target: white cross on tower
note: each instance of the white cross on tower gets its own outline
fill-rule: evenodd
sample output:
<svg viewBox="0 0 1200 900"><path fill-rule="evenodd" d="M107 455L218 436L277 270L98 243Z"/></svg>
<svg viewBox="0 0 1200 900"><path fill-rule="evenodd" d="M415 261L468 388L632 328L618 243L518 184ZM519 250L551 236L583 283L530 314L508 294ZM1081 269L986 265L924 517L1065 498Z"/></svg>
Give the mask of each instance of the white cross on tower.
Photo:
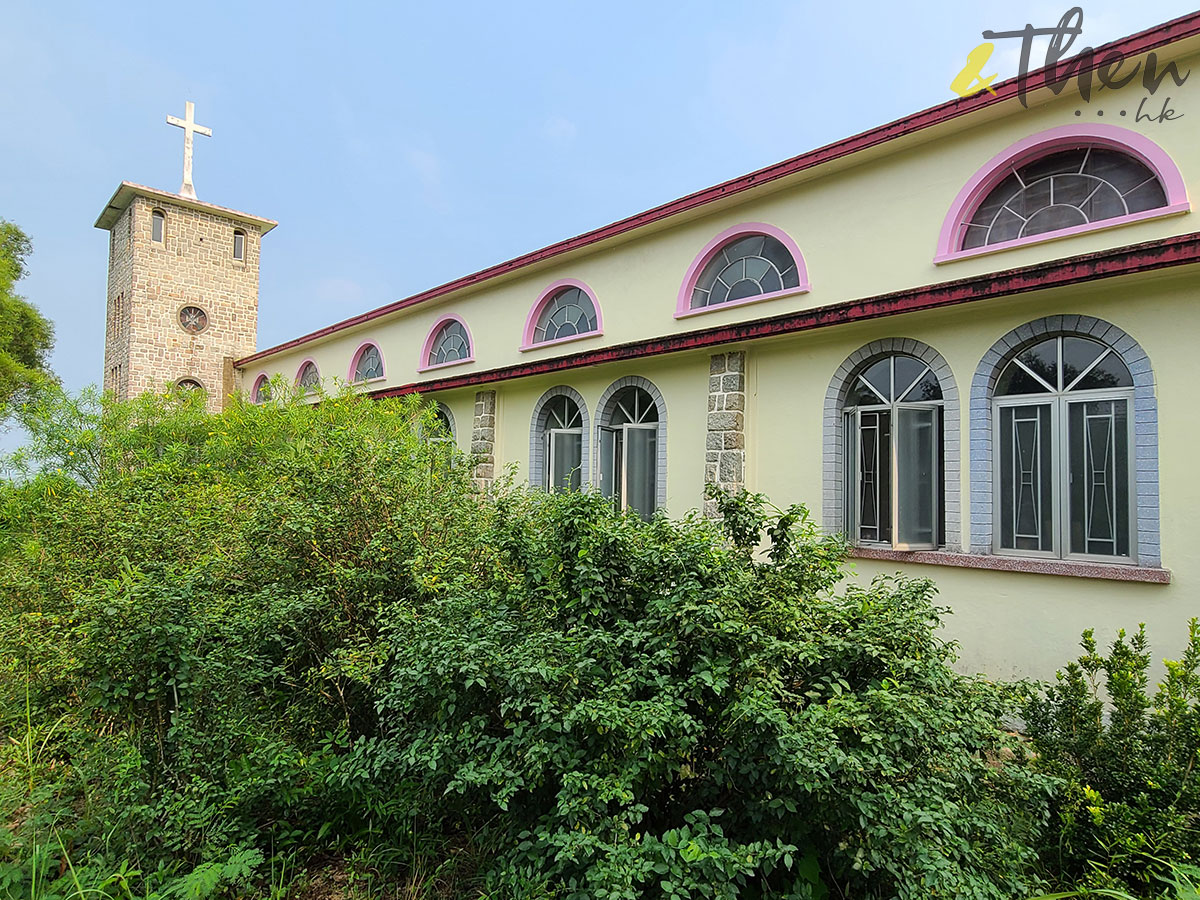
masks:
<svg viewBox="0 0 1200 900"><path fill-rule="evenodd" d="M184 147L183 182L179 193L183 196L197 200L192 178L193 135L197 133L206 136L212 136L211 128L195 124L194 118L194 103L188 100L185 105L185 118L181 119L175 116L167 115L166 120L169 124L183 128L185 136Z"/></svg>

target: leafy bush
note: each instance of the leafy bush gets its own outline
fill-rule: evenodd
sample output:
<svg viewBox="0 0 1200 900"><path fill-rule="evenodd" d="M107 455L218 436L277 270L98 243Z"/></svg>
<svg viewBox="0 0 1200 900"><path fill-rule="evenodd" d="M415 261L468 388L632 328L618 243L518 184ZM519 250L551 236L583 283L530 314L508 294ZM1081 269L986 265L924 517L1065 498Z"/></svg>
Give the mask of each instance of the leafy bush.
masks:
<svg viewBox="0 0 1200 900"><path fill-rule="evenodd" d="M33 752L16 753L0 768L0 801L20 847L56 848L55 833L108 866L124 858L153 883L209 862L227 863L242 847L283 848L319 830L330 735L370 733L375 727L374 698L368 686L378 662L378 631L391 606L408 602L451 559L464 576L478 563L464 552L479 509L465 470L450 465L444 444L420 439L435 421L416 399L369 404L346 394L311 407L283 401L266 407L238 404L219 418L206 415L199 399L185 394L116 404L49 393L23 412L35 427L30 450L13 462L22 478L0 489L0 729ZM62 875L64 854L49 868Z"/></svg>
<svg viewBox="0 0 1200 900"><path fill-rule="evenodd" d="M334 859L354 890L377 893L407 882L454 897L1010 897L1037 887L1034 864L1054 779L1032 771L1000 724L1017 710L1025 689L955 675L928 581L889 580L838 589L844 546L819 535L802 507L771 511L759 496L723 497L724 527L692 517L644 523L591 494L548 495L505 488L482 498L441 442L423 440L435 421L418 399L366 401L345 393L312 406L283 399L209 416L187 395L118 404L48 395L24 410L36 433L16 481L0 488L0 728L8 739L0 767L0 884L23 896L70 896L71 883L112 896L244 896L278 859Z"/></svg>
<svg viewBox="0 0 1200 900"><path fill-rule="evenodd" d="M335 770L357 805L399 822L414 816L443 831L465 831L487 821L497 852L489 872L494 880L521 871L558 887L564 897L817 896L1010 897L1028 888L1029 845L1044 818L1047 781L1016 766L990 766L1007 742L996 726L1014 696L1003 688L952 673L950 648L935 637L937 618L928 581L883 581L833 597L824 592L839 576L840 545L818 537L802 508L783 513L791 527L774 522L773 562L754 563L745 551L761 534L760 498L743 498L736 519L743 547L722 546L706 522L657 519L648 525L617 515L598 496L505 497L486 541L501 555L493 581L451 580L388 626L388 654L380 678L380 734L359 742Z"/></svg>
<svg viewBox="0 0 1200 900"><path fill-rule="evenodd" d="M1044 849L1045 865L1063 880L1094 888L1116 888L1154 897L1172 876L1171 866L1200 860L1200 683L1200 624L1192 619L1184 655L1177 661L1165 661L1166 675L1152 698L1148 692L1150 659L1143 625L1130 637L1122 630L1105 655L1100 652L1091 629L1082 636L1083 655L1058 674L1057 683L1030 704L1027 712L1028 730L1039 757L1039 768L1064 780L1065 786L1056 798L1054 840Z"/></svg>

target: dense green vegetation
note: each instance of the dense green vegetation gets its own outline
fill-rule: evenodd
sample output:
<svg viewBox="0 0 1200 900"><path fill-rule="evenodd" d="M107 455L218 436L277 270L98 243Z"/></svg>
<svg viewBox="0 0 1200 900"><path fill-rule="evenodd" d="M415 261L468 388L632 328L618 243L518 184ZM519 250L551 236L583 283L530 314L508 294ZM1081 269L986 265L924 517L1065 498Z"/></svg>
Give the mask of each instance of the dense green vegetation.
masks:
<svg viewBox="0 0 1200 900"><path fill-rule="evenodd" d="M15 285L26 273L26 261L33 248L30 239L15 225L0 218L0 418L6 417L13 405L28 397L31 391L53 379L47 367L47 358L53 343L53 328L31 303L16 293Z"/></svg>
<svg viewBox="0 0 1200 900"><path fill-rule="evenodd" d="M117 404L44 392L22 411L32 437L0 499L0 898L364 897L617 898L1021 897L1079 883L1155 896L1198 855L1198 633L1156 697L1149 698L1143 638L1122 639L1107 656L1094 648L1050 690L956 675L928 581L882 580L864 588L843 581L843 546L817 533L802 507L774 511L759 497L723 498L724 523L620 516L594 494L546 495L505 486L480 497L417 398L368 402L343 394L311 407L281 399L208 417L189 394ZM1106 719L1094 692L1105 686L1117 705ZM1006 729L1026 720L1033 745Z"/></svg>

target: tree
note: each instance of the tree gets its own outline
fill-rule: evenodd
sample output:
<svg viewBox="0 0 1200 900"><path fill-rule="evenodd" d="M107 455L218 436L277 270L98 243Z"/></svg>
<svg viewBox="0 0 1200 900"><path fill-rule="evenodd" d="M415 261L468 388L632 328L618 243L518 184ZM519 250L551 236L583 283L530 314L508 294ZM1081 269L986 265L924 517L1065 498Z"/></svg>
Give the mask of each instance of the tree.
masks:
<svg viewBox="0 0 1200 900"><path fill-rule="evenodd" d="M0 218L0 415L6 415L18 399L30 389L54 379L47 366L47 357L53 345L53 329L51 323L30 303L15 292L15 285L26 273L25 261L32 249L30 240L19 227Z"/></svg>

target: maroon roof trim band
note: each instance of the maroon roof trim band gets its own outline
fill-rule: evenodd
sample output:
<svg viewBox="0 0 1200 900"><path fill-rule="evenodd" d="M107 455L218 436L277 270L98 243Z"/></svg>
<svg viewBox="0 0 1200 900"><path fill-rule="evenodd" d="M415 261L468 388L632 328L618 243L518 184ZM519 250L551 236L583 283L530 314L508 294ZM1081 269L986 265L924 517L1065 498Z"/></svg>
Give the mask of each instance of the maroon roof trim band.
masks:
<svg viewBox="0 0 1200 900"><path fill-rule="evenodd" d="M795 173L904 136L1019 96L1019 76L994 86L994 93L983 92L965 99L955 99L689 195L575 237L570 238L325 327L238 360L235 365L243 367L261 359L412 306L629 231ZM1195 12L1096 48L1090 65L1081 67L1079 71L1091 71L1104 64L1113 50L1130 57L1200 34L1200 12ZM1047 67L1029 73L1027 83L1032 92L1042 86ZM1069 74L1081 62L1073 58L1056 64L1055 73Z"/></svg>
<svg viewBox="0 0 1200 900"><path fill-rule="evenodd" d="M1200 231L1165 239L928 286L919 287L794 313L670 336L622 344L555 358L382 389L371 393L375 397L397 396L415 392L433 392L602 364L798 332L977 301L1200 262Z"/></svg>

